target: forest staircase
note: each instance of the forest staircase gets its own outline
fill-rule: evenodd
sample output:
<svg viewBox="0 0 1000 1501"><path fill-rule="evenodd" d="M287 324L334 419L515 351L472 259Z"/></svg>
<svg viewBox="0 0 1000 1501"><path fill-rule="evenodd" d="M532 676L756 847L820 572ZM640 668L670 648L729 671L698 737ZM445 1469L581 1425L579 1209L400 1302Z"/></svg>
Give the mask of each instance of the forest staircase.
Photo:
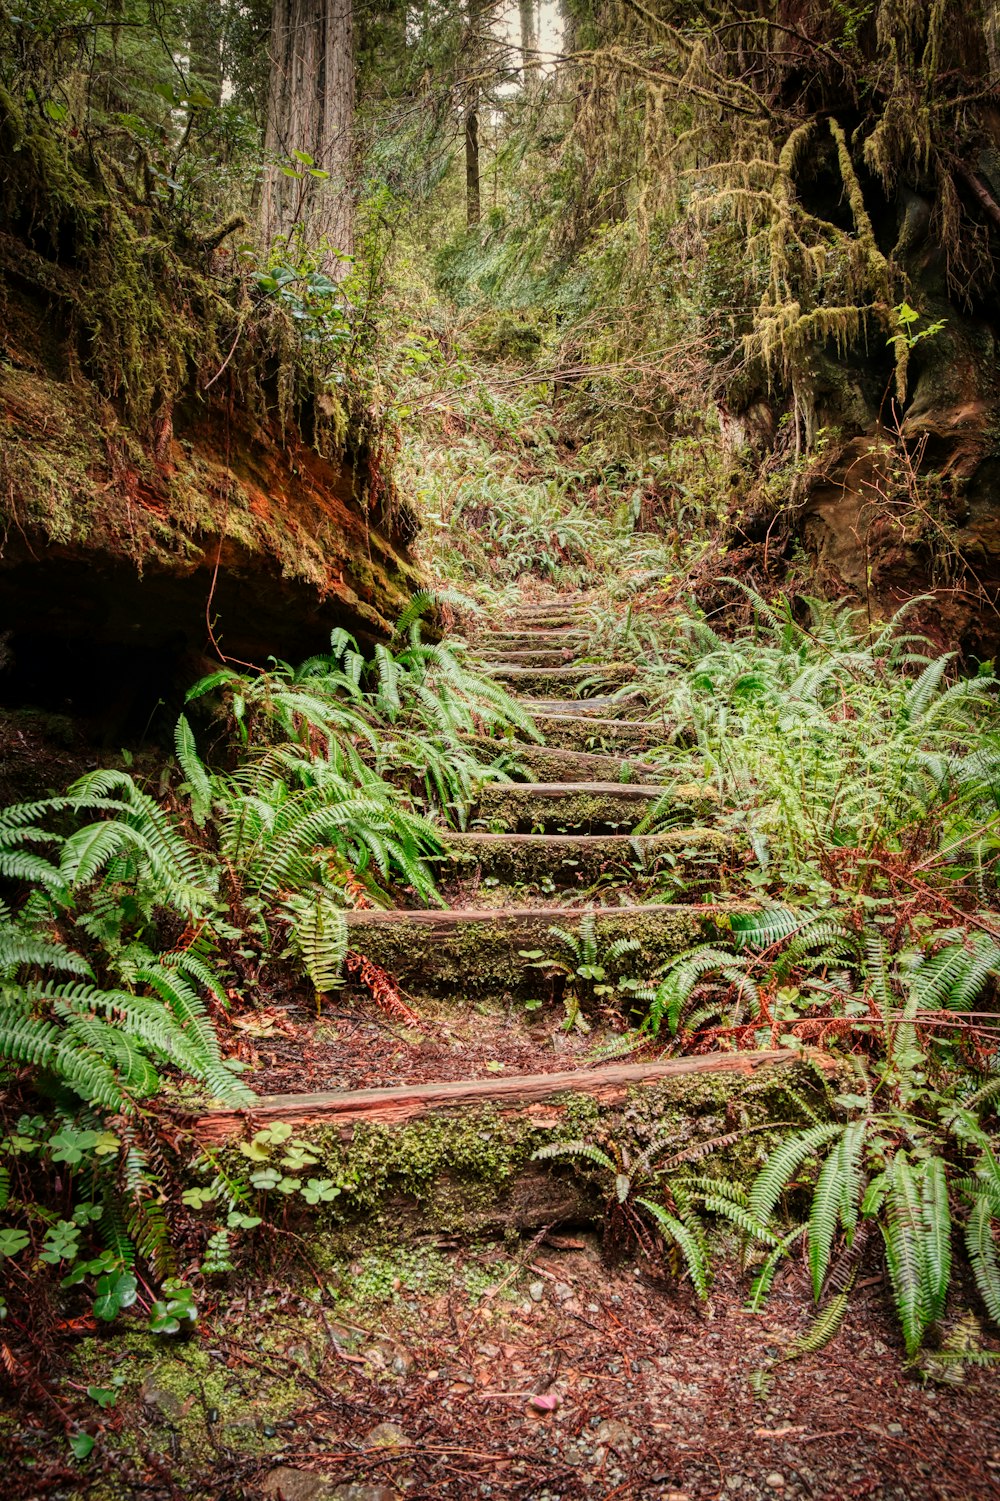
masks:
<svg viewBox="0 0 1000 1501"><path fill-rule="evenodd" d="M415 1003L510 1006L542 989L537 956L553 952L552 926L572 931L589 912L601 947L622 938L636 941L647 974L673 954L713 936L735 906L699 900L700 892L718 892L720 867L733 860L730 836L711 824L713 807L704 787L663 787L642 752L667 738L650 718L640 693L627 691L635 670L630 664L585 662L585 600L581 597L517 610L513 621L480 634L473 649L477 665L517 694L544 737L544 745L525 740L504 746L516 756L518 781L483 783L466 832L444 834L438 875L450 904L442 909L361 909L348 914L350 947L383 968ZM638 1086L721 1072L747 1073L798 1058L790 1049L633 1061L583 1061L571 1071L264 1097L249 1111L215 1110L197 1124L202 1139L215 1143L276 1120L338 1127L347 1138L359 1121L389 1126L433 1113L483 1108L556 1127L574 1098L607 1104L622 1101ZM681 901L635 900L637 873L647 877L657 870L675 878ZM669 805L670 828L641 832L646 816ZM521 1225L542 1222L549 1209L542 1194ZM483 739L478 748L495 753L498 742ZM580 888L583 900L573 903L572 888Z"/></svg>

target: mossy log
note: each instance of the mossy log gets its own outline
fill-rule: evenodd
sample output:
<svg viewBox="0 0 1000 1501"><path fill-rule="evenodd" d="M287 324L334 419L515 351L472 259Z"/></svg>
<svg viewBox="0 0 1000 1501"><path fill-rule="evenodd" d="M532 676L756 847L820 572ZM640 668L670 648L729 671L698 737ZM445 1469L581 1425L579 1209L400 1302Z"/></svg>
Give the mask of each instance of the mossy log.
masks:
<svg viewBox="0 0 1000 1501"><path fill-rule="evenodd" d="M635 668L631 664L613 663L576 663L551 667L529 667L506 662L489 664L491 675L517 693L534 693L573 698L584 683L593 682L605 689L625 686L635 675Z"/></svg>
<svg viewBox="0 0 1000 1501"><path fill-rule="evenodd" d="M715 1053L651 1063L615 1063L591 1069L509 1077L440 1082L376 1089L263 1096L247 1108L217 1107L199 1118L192 1129L204 1144L220 1144L246 1131L280 1121L301 1131L320 1124L351 1128L361 1122L394 1126L437 1111L456 1111L489 1105L504 1112L530 1112L532 1106L564 1096L585 1096L591 1101L608 1104L624 1100L632 1088L697 1074L732 1073L747 1075L765 1065L785 1065L802 1060L799 1050L780 1049L730 1053Z"/></svg>
<svg viewBox="0 0 1000 1501"><path fill-rule="evenodd" d="M650 783L495 783L482 786L473 818L490 826L490 832L535 833L544 830L593 832L616 831L637 826L659 802L690 821L697 810L714 808L713 791L702 784L669 788Z"/></svg>
<svg viewBox="0 0 1000 1501"><path fill-rule="evenodd" d="M195 1122L192 1131L246 1168L235 1142L239 1133L253 1134L270 1120L294 1125L320 1160L314 1171L351 1185L336 1202L307 1216L314 1236L325 1219L336 1237L360 1235L365 1243L383 1226L398 1239L426 1233L464 1237L531 1232L558 1222L593 1223L602 1215L607 1187L600 1175L532 1159L537 1149L558 1140L589 1139L615 1142L635 1156L666 1133L681 1143L697 1144L723 1135L725 1142L714 1161L737 1181L749 1181L766 1159L771 1140L761 1126L788 1118L788 1085L815 1097L815 1073L783 1050L770 1053L719 1054L641 1067L641 1078L608 1080L603 1070L544 1076L526 1091L524 1078L441 1085L341 1094L318 1116L310 1114L314 1097L285 1097L269 1115L270 1100L247 1112L214 1111ZM829 1068L830 1060L816 1053L814 1062ZM733 1141L733 1126L749 1128Z"/></svg>
<svg viewBox="0 0 1000 1501"><path fill-rule="evenodd" d="M563 749L547 745L541 746L514 741L491 740L486 737L468 737L468 742L483 756L494 758L504 750L517 757L525 778L539 782L560 782L567 783L586 782L641 783L659 779L662 774L659 769L638 759Z"/></svg>
<svg viewBox="0 0 1000 1501"><path fill-rule="evenodd" d="M474 655L474 660L481 664L486 671L492 671L495 665L508 664L519 667L531 667L548 668L570 665L575 658L575 654L572 648L557 649L553 648L537 649L517 649L490 650L480 649Z"/></svg>
<svg viewBox="0 0 1000 1501"><path fill-rule="evenodd" d="M615 872L651 872L668 862L688 879L714 871L732 850L731 840L721 831L703 828L687 828L650 836L610 835L579 836L477 833L449 834L445 839L439 874L444 879L453 863L459 876L473 869L513 886L546 877L563 887L593 882L603 874Z"/></svg>
<svg viewBox="0 0 1000 1501"><path fill-rule="evenodd" d="M501 650L506 649L576 649L588 640L588 634L584 631L571 628L553 630L493 631L476 635L475 644L477 648Z"/></svg>
<svg viewBox="0 0 1000 1501"><path fill-rule="evenodd" d="M620 938L634 938L640 946L632 964L654 966L697 943L717 936L727 925L731 913L755 910L750 904L691 905L658 904L597 908L558 906L436 910L359 910L346 914L350 945L392 974L403 988L413 993L470 996L540 993L548 984L528 956L536 950L555 954L556 944L548 930L555 925L573 931L588 912L593 915L598 942L603 947Z"/></svg>
<svg viewBox="0 0 1000 1501"><path fill-rule="evenodd" d="M571 713L566 706L557 710L537 708L528 703L524 705L532 715L537 728L544 737L546 749L575 751L609 752L624 748L643 749L667 744L672 736L669 728L661 722L619 718L597 712L578 712L587 709L587 700Z"/></svg>
<svg viewBox="0 0 1000 1501"><path fill-rule="evenodd" d="M511 618L517 628L548 630L568 627L580 629L585 622L578 613L567 611L533 614L528 614L519 611L514 613Z"/></svg>

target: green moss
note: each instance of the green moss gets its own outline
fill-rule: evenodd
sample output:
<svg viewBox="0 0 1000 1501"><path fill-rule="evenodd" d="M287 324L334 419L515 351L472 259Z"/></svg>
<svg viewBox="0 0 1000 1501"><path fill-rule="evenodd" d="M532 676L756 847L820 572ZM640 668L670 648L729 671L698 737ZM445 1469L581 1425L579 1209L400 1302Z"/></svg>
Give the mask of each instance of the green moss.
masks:
<svg viewBox="0 0 1000 1501"><path fill-rule="evenodd" d="M639 846L630 838L599 836L587 841L554 840L550 835L522 840L481 840L475 835L447 835L444 841L445 856L438 868L443 879L452 873L462 876L476 871L514 886L534 883L547 876L563 886L587 885L605 874L617 872L625 877L634 877L637 867L648 874L668 863L682 882L708 865L713 869L729 850L730 840L719 830L691 828L671 831L645 838Z"/></svg>
<svg viewBox="0 0 1000 1501"><path fill-rule="evenodd" d="M657 806L657 799L628 793L573 791L571 783L559 797L534 793L530 784L508 784L494 783L481 787L476 812L477 818L496 831L529 833L537 830L595 832L607 830L629 833ZM687 818L714 807L709 788L692 786L670 789L670 812L675 815L681 813Z"/></svg>

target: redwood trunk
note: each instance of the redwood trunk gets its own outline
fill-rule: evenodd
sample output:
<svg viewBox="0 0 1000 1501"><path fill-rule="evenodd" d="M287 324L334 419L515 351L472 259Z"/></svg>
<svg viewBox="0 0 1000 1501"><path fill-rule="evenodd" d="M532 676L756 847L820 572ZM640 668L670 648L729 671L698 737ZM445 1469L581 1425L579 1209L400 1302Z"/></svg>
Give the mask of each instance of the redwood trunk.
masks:
<svg viewBox="0 0 1000 1501"><path fill-rule="evenodd" d="M266 240L301 233L308 248L320 251L323 267L334 276L342 264L335 253L351 254L353 247L353 220L351 188L352 131L355 86L351 0L272 0L271 65L265 147L268 162L262 203L262 227ZM310 164L294 157L296 151L308 155L313 168L328 175L322 179L311 175Z"/></svg>

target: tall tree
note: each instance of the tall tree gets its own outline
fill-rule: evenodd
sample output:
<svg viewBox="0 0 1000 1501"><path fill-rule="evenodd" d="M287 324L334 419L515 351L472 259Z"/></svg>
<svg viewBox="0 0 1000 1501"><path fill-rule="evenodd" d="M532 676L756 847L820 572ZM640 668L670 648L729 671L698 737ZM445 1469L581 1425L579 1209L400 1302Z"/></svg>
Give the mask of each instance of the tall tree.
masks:
<svg viewBox="0 0 1000 1501"><path fill-rule="evenodd" d="M478 74L481 49L479 31L481 16L481 0L466 0L467 9L468 39L467 53L470 76L466 94L465 115L465 148L467 223L470 228L479 224L481 215L480 150L479 135L480 82Z"/></svg>
<svg viewBox="0 0 1000 1501"><path fill-rule="evenodd" d="M538 48L539 22L538 0L519 0L520 43L522 58L522 78L525 89L532 93L538 78L535 55Z"/></svg>
<svg viewBox="0 0 1000 1501"><path fill-rule="evenodd" d="M273 0L270 48L270 72L265 144L268 161L263 198L263 230L268 239L301 230L311 248L328 251L324 257L325 268L334 275L342 264L332 252L353 252L352 133L355 97L355 76L351 0Z"/></svg>

